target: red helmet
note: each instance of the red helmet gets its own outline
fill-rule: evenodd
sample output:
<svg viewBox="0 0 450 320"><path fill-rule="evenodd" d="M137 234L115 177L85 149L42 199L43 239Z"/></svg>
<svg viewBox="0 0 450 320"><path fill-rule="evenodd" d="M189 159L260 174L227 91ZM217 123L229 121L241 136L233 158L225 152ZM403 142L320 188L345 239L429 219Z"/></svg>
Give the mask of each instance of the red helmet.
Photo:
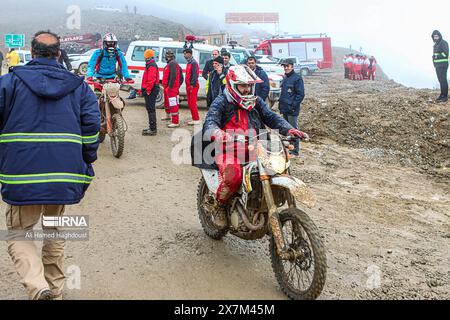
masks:
<svg viewBox="0 0 450 320"><path fill-rule="evenodd" d="M238 106L249 111L253 109L256 103L257 98L255 95L256 84L264 82L247 66L243 65L229 67L226 79L226 88L232 99L236 102ZM247 95L243 95L238 89L238 85L251 85L251 94Z"/></svg>

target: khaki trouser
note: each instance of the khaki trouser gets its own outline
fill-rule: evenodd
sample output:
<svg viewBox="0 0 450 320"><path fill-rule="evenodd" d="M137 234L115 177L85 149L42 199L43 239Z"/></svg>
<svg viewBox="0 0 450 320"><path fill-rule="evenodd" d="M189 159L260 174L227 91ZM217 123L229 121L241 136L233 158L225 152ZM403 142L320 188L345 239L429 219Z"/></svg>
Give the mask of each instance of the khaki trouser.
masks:
<svg viewBox="0 0 450 320"><path fill-rule="evenodd" d="M37 299L43 290L50 289L54 295L61 295L65 282L65 277L63 269L65 240L44 240L41 258L34 241L11 240L7 242L8 246L8 252L12 259L21 282L26 289L30 299ZM38 222L42 215L49 216L60 216L64 214L65 206L61 205L43 205L21 206L8 206L6 212L7 230L20 230L31 231ZM47 228L43 227L44 230L52 230L57 228Z"/></svg>

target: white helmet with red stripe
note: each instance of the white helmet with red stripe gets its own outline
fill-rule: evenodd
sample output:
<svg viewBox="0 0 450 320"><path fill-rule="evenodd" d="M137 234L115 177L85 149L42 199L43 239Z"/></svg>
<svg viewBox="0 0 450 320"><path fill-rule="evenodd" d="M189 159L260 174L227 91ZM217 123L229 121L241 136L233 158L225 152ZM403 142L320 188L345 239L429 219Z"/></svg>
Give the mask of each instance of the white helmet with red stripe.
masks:
<svg viewBox="0 0 450 320"><path fill-rule="evenodd" d="M238 106L249 111L253 109L256 103L257 97L255 96L256 84L264 82L246 65L240 65L238 66L233 66L229 68L226 79L226 87L232 99L236 102ZM246 95L242 94L238 88L238 85L251 85L250 95Z"/></svg>

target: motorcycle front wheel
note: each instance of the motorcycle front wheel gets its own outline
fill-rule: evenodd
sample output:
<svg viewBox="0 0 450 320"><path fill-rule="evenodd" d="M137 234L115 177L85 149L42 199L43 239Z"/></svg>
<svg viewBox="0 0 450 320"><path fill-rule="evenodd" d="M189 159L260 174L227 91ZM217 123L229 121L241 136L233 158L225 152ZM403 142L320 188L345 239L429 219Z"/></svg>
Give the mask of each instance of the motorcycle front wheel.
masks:
<svg viewBox="0 0 450 320"><path fill-rule="evenodd" d="M282 290L290 299L297 300L316 300L320 295L325 285L327 266L325 249L320 238L319 231L313 222L306 213L299 209L295 208L290 208L281 212L279 216L283 235L287 249L292 252L301 253L302 258L298 258L289 260L282 260L278 254L275 241L272 235L270 243L270 249L272 265L276 278Z"/></svg>
<svg viewBox="0 0 450 320"><path fill-rule="evenodd" d="M125 125L124 120L120 114L117 113L112 116L112 125L113 133L110 138L111 138L111 146L114 157L119 158L122 156L124 150L125 140Z"/></svg>

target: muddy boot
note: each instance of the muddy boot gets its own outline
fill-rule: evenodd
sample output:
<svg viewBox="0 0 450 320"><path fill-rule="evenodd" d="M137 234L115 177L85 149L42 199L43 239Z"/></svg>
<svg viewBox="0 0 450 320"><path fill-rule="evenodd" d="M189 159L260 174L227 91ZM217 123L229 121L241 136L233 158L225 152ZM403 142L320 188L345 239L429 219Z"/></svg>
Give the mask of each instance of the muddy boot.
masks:
<svg viewBox="0 0 450 320"><path fill-rule="evenodd" d="M47 289L39 293L39 294L36 299L37 300L53 300L53 295L51 291Z"/></svg>
<svg viewBox="0 0 450 320"><path fill-rule="evenodd" d="M219 230L224 230L228 227L227 212L227 206L223 205L218 202L216 202L215 207L213 211L214 223Z"/></svg>

